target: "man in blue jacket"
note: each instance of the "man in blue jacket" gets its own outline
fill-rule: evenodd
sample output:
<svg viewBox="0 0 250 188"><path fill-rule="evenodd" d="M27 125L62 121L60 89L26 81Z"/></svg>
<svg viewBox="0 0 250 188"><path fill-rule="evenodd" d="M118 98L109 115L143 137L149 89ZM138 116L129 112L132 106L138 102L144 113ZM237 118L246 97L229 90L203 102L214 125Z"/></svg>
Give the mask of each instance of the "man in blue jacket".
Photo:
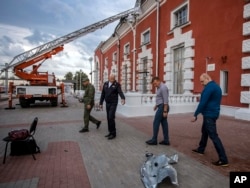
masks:
<svg viewBox="0 0 250 188"><path fill-rule="evenodd" d="M200 81L204 88L201 94L201 96L199 104L194 114L194 118L190 121L194 122L197 120L197 116L201 113L203 115L202 134L200 142L198 148L193 150L192 151L199 154L204 154L205 149L207 144L208 137L211 139L214 145L219 157L219 161L213 162L214 165L219 166L228 166L228 160L222 143L217 133L216 126L216 120L218 119L220 112L220 106L222 95L221 89L211 78L208 74L204 73L200 76Z"/></svg>
<svg viewBox="0 0 250 188"><path fill-rule="evenodd" d="M124 105L125 103L125 97L122 91L121 86L115 79L115 75L111 74L108 81L104 83L101 95L100 102L100 107L102 110L102 106L105 99L106 105L106 109L108 124L108 128L109 134L108 134L104 137L106 137L109 139L114 139L116 136L116 132L115 115L118 103L118 94L121 98L121 104Z"/></svg>

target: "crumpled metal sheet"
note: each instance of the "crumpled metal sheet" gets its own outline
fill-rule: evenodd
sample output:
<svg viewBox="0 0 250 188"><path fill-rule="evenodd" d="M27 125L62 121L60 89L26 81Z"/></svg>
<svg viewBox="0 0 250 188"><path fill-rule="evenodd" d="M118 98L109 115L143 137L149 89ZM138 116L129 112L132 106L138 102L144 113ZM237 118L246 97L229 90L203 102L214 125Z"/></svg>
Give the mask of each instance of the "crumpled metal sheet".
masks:
<svg viewBox="0 0 250 188"><path fill-rule="evenodd" d="M178 161L178 156L179 155L175 154L169 157L164 154L163 154L156 156L151 153L147 153L146 155L147 159L141 168L141 179L144 184L145 188L157 188L157 186L161 181L167 177L169 177L171 181L172 184L178 185L177 175L177 171L173 168L171 164L176 164Z"/></svg>

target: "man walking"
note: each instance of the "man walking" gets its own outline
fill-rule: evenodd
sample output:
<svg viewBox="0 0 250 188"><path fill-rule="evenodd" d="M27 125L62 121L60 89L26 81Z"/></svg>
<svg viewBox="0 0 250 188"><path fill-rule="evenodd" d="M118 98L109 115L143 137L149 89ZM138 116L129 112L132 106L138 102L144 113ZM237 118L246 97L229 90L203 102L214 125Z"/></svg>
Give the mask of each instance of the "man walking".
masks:
<svg viewBox="0 0 250 188"><path fill-rule="evenodd" d="M156 99L156 104L154 108L156 111L153 123L153 138L145 142L149 145L157 145L157 140L160 124L162 125L163 134L164 140L160 142L159 143L159 144L164 145L170 145L169 141L168 130L168 125L167 118L169 110L168 99L169 95L167 86L163 83L161 81L159 78L160 77L154 77L151 82L153 85L153 86L157 88Z"/></svg>
<svg viewBox="0 0 250 188"><path fill-rule="evenodd" d="M96 126L97 130L100 127L101 121L100 121L95 118L90 114L92 109L94 105L95 90L94 86L90 83L88 78L86 77L84 78L83 79L83 84L86 89L83 97L84 109L84 127L78 132L84 133L89 131L89 121L90 121L97 125Z"/></svg>
<svg viewBox="0 0 250 188"><path fill-rule="evenodd" d="M125 103L125 97L122 91L121 86L115 79L115 75L111 74L108 81L104 83L101 95L100 102L100 107L102 110L104 99L106 103L106 109L108 124L108 129L109 133L104 137L107 137L109 139L114 139L116 136L116 130L115 115L118 103L118 94L121 98L121 104L124 105Z"/></svg>
<svg viewBox="0 0 250 188"><path fill-rule="evenodd" d="M203 116L202 133L200 142L198 148L193 150L192 151L199 154L204 154L205 149L207 144L208 137L211 139L214 145L219 157L219 161L213 162L214 165L219 166L228 166L228 160L222 143L217 133L216 126L216 120L218 119L220 111L220 106L222 95L221 89L211 78L207 73L203 73L200 77L200 81L204 88L201 94L201 96L199 104L194 114L194 116L191 122L195 122L197 120L197 116L201 113Z"/></svg>

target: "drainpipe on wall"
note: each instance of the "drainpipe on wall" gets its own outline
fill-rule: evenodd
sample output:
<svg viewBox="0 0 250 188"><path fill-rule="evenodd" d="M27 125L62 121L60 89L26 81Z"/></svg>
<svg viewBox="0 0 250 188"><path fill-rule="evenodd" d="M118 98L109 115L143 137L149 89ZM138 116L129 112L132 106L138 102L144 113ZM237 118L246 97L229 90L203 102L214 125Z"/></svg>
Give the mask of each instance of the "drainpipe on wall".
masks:
<svg viewBox="0 0 250 188"><path fill-rule="evenodd" d="M114 30L114 32L112 36L114 37L117 36L117 70L118 68L117 73L116 77L117 75L117 80L119 83L121 79L119 78L120 62L120 36L118 32L117 31L121 25L124 21L124 18L122 18L119 23Z"/></svg>
<svg viewBox="0 0 250 188"><path fill-rule="evenodd" d="M136 65L135 67L136 63L136 29L135 27L131 30L133 30L133 87L132 91L135 92L135 88L136 80L135 75L136 69Z"/></svg>
<svg viewBox="0 0 250 188"><path fill-rule="evenodd" d="M119 74L120 66L120 38L119 34L115 31L115 35L117 36L117 70L118 68L117 73L117 81L120 82Z"/></svg>
<svg viewBox="0 0 250 188"><path fill-rule="evenodd" d="M117 48L117 69L118 67L117 75L117 79L119 83L120 81L119 73L120 71L120 39L118 36L118 41L117 46L118 50Z"/></svg>
<svg viewBox="0 0 250 188"><path fill-rule="evenodd" d="M132 78L133 80L132 91L135 92L135 79L136 65L135 67L136 63L136 22L134 26L133 25L132 26L133 22L128 22L129 25L133 33L133 62L132 60L133 66L133 78Z"/></svg>
<svg viewBox="0 0 250 188"><path fill-rule="evenodd" d="M104 72L103 67L104 67L103 60L103 52L101 48L100 50L101 54L101 58L100 69L100 79L101 77L100 82L101 82L100 86L102 86L103 82L103 70ZM101 89L101 88L100 87L100 89Z"/></svg>
<svg viewBox="0 0 250 188"><path fill-rule="evenodd" d="M155 73L157 77L158 75L159 59L159 14L160 8L159 10L160 6L160 1L158 0L156 0L157 6L157 10L156 25L156 69Z"/></svg>

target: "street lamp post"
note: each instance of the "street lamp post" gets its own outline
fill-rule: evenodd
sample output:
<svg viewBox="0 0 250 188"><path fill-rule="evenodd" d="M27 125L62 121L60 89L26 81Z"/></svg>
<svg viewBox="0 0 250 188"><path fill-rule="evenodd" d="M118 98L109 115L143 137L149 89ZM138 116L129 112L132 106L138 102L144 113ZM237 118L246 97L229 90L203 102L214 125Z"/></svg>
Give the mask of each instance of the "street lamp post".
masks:
<svg viewBox="0 0 250 188"><path fill-rule="evenodd" d="M91 79L91 84L92 82L92 62L93 58L91 56L89 59L91 71L90 73Z"/></svg>
<svg viewBox="0 0 250 188"><path fill-rule="evenodd" d="M82 83L81 78L82 70L80 68L80 91L82 88L81 89Z"/></svg>

